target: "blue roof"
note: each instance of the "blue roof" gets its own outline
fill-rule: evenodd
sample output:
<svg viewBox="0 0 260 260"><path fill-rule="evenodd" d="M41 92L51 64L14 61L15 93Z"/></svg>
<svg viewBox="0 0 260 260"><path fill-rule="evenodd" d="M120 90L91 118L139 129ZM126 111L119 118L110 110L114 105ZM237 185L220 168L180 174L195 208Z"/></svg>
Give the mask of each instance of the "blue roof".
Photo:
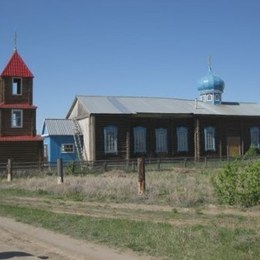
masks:
<svg viewBox="0 0 260 260"><path fill-rule="evenodd" d="M217 90L221 92L223 92L225 84L223 80L218 76L214 75L210 68L208 75L201 78L198 82L198 90L202 92L207 91L213 91Z"/></svg>

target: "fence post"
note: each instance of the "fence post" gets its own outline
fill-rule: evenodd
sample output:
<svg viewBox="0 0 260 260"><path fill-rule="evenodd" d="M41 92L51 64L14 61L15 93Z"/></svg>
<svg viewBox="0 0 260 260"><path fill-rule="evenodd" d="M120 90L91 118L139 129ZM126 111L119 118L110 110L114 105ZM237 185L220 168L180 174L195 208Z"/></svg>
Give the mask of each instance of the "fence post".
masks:
<svg viewBox="0 0 260 260"><path fill-rule="evenodd" d="M136 162L132 161L132 167L131 168L132 172L135 172L135 163Z"/></svg>
<svg viewBox="0 0 260 260"><path fill-rule="evenodd" d="M138 177L138 193L139 195L143 195L145 191L145 165L144 158L138 158L137 161Z"/></svg>
<svg viewBox="0 0 260 260"><path fill-rule="evenodd" d="M13 178L12 165L12 159L8 159L7 166L7 181L10 182L11 182Z"/></svg>
<svg viewBox="0 0 260 260"><path fill-rule="evenodd" d="M160 159L158 159L157 162L157 170L160 171Z"/></svg>
<svg viewBox="0 0 260 260"><path fill-rule="evenodd" d="M184 158L184 168L188 167L187 166L187 158Z"/></svg>
<svg viewBox="0 0 260 260"><path fill-rule="evenodd" d="M108 162L106 160L103 165L103 168L104 172L107 172L108 166Z"/></svg>
<svg viewBox="0 0 260 260"><path fill-rule="evenodd" d="M207 168L207 155L204 160L205 164L205 168Z"/></svg>
<svg viewBox="0 0 260 260"><path fill-rule="evenodd" d="M57 159L57 165L58 179L58 184L59 184L63 183L64 179L63 181L63 163L62 159Z"/></svg>

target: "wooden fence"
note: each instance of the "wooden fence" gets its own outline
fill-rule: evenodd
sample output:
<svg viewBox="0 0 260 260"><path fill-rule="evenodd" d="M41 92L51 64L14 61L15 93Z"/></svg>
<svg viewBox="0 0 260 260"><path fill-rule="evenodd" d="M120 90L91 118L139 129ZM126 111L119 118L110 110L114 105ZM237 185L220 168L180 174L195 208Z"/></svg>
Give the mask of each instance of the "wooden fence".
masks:
<svg viewBox="0 0 260 260"><path fill-rule="evenodd" d="M6 163L0 163L0 178L6 178L9 172L12 172L12 177L24 177L37 176L42 177L48 175L57 175L58 169L60 166L65 175L73 175L96 174L115 170L122 171L129 173L138 171L138 159L128 160L104 160L88 162L84 161L76 161L62 162L62 166L60 165L60 161L39 163L40 162L25 162L23 163L14 161L9 159ZM228 162L236 160L240 160L245 163L254 160L260 160L260 156L246 159L238 158L234 159L228 158L209 158L205 157L195 161L194 158L166 158L156 159L152 158L144 160L144 163L146 171L162 171L172 170L175 168L192 168L205 169L222 167Z"/></svg>

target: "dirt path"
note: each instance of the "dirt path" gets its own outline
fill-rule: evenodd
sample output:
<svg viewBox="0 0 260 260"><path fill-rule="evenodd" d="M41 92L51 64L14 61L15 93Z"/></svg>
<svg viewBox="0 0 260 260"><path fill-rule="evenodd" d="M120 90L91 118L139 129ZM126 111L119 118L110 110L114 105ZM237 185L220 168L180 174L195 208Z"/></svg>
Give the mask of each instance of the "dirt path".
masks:
<svg viewBox="0 0 260 260"><path fill-rule="evenodd" d="M150 258L140 257L129 251L121 251L101 246L96 244L74 239L67 236L55 233L51 231L17 222L12 219L0 217L0 259L20 259L18 260L26 259L30 260L35 259L46 259L65 260L76 259L99 260L108 259L119 260L152 259Z"/></svg>

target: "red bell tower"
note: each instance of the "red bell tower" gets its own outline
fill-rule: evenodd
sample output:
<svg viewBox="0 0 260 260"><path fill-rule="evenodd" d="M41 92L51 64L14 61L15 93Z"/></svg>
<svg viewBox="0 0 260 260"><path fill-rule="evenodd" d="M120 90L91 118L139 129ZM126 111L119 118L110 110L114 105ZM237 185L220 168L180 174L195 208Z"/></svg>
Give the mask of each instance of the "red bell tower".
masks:
<svg viewBox="0 0 260 260"><path fill-rule="evenodd" d="M33 105L33 75L21 57L16 49L15 49L11 57L0 76L0 162L6 162L10 157L15 161L24 161L29 162L42 161L43 147L43 142L41 137L36 135L36 111L37 107Z"/></svg>

